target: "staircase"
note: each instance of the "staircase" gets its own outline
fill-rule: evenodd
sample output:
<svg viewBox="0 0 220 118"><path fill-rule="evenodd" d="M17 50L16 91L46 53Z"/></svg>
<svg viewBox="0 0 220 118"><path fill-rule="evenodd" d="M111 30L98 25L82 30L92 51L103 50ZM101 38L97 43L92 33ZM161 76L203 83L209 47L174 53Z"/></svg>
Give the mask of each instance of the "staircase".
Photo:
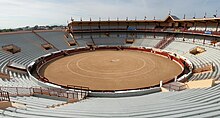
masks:
<svg viewBox="0 0 220 118"><path fill-rule="evenodd" d="M165 38L159 42L154 46L154 48L163 49L176 39L174 37L172 34L171 36L169 36Z"/></svg>

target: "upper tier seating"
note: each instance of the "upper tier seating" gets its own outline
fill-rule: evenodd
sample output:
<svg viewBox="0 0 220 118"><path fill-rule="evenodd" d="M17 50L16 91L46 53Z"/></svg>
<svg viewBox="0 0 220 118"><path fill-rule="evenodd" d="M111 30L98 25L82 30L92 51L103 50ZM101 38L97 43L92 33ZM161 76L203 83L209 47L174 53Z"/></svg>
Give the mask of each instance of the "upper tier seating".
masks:
<svg viewBox="0 0 220 118"><path fill-rule="evenodd" d="M215 32L216 30L216 26L206 26L208 27L202 26L195 26L197 27L193 26L188 29L189 30L203 31L210 31Z"/></svg>

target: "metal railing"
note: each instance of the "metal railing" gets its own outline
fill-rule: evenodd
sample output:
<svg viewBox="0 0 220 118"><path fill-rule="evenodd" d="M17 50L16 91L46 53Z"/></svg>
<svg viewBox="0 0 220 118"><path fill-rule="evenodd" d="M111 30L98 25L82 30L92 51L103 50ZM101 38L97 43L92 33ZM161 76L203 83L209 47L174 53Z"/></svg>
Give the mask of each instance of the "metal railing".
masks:
<svg viewBox="0 0 220 118"><path fill-rule="evenodd" d="M52 96L61 98L65 98L69 100L80 100L85 98L88 94L89 93L82 90L78 91L74 89L75 90L71 90L56 88L50 88L34 87L30 88L18 87L0 87L0 100L1 102L1 98L8 100L10 100L9 97L10 96L30 96L38 94L41 95ZM2 92L3 91L5 92ZM4 97L1 97L2 96ZM6 98L7 97L9 98Z"/></svg>
<svg viewBox="0 0 220 118"><path fill-rule="evenodd" d="M81 99L82 99L86 98L88 96L89 92L89 87L77 86L71 85L67 85L67 87L71 88L75 91L74 92L78 93L76 94L78 99L79 96Z"/></svg>
<svg viewBox="0 0 220 118"><path fill-rule="evenodd" d="M33 94L37 94L44 95L53 96L63 98L65 98L69 100L73 99L75 100L79 100L82 98L78 97L79 95L79 93L74 91L67 91L63 89L58 89L44 88L33 88Z"/></svg>
<svg viewBox="0 0 220 118"><path fill-rule="evenodd" d="M31 88L19 87L0 87L0 91L4 91L9 93L9 96L29 96L33 95L33 92Z"/></svg>

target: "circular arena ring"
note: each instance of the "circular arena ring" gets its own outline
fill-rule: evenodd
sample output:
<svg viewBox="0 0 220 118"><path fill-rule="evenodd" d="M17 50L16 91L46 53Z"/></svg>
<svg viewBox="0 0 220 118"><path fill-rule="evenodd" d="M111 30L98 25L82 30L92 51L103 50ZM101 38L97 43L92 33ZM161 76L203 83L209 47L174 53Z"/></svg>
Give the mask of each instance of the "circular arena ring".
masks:
<svg viewBox="0 0 220 118"><path fill-rule="evenodd" d="M100 46L92 49L87 47L87 48L70 49L42 57L37 60L32 70L37 70L35 76L38 79L64 87L76 87L81 86L85 87L94 92L100 91L104 92L117 91L132 90L148 88L159 86L160 81L163 81L163 83L167 83L182 75L185 65L184 61L174 55L172 55L167 52L149 48L134 47L108 46Z"/></svg>

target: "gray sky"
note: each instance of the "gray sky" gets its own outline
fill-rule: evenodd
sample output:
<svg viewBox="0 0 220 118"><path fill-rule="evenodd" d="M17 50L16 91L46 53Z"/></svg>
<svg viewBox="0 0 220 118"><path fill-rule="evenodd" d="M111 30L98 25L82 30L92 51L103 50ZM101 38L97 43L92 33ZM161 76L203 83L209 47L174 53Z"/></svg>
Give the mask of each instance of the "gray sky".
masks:
<svg viewBox="0 0 220 118"><path fill-rule="evenodd" d="M165 19L171 9L171 14L178 16L179 18L183 18L185 13L187 18L193 18L194 14L198 17L203 17L206 11L207 16L211 17L215 14L217 9L218 17L220 16L220 0L0 0L0 28L12 28L25 26L44 25L66 25L68 20L72 17L76 20L80 20L81 16L85 20L89 20L91 16L92 20L98 20L100 16L103 20L107 20L109 16L111 20L117 18L121 19L125 19L127 16L130 19L135 19L136 16L138 20L139 19L144 19L144 16L147 16L147 19L153 19L154 15L158 19Z"/></svg>

